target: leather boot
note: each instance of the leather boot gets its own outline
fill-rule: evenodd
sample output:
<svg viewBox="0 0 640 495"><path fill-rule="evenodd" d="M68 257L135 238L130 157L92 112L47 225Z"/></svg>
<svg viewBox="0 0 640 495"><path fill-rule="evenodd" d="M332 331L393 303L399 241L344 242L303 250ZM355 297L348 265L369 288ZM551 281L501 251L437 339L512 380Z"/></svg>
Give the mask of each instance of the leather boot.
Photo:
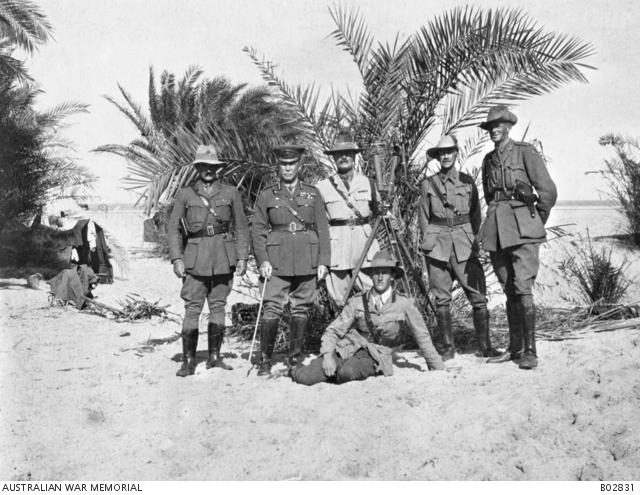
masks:
<svg viewBox="0 0 640 495"><path fill-rule="evenodd" d="M482 357L495 357L501 354L491 347L489 331L489 313L486 307L480 307L478 308L473 308L473 320L476 337L479 349L477 354Z"/></svg>
<svg viewBox="0 0 640 495"><path fill-rule="evenodd" d="M531 304L527 304L523 306L523 330L524 352L519 363L519 368L527 370L533 369L537 367L537 356L535 338L535 326L536 322L535 309L535 305Z"/></svg>
<svg viewBox="0 0 640 495"><path fill-rule="evenodd" d="M269 375L271 371L273 350L274 350L279 321L278 319L266 319L261 322L261 360L257 375L260 376Z"/></svg>
<svg viewBox="0 0 640 495"><path fill-rule="evenodd" d="M176 372L176 376L183 377L189 376L195 374L196 360L196 353L198 340L199 330L197 329L182 329L182 337L183 359L181 368Z"/></svg>
<svg viewBox="0 0 640 495"><path fill-rule="evenodd" d="M519 359L522 351L522 308L519 296L507 296L506 308L509 331L509 348L504 352L495 357L490 358L485 362L490 363L501 363Z"/></svg>
<svg viewBox="0 0 640 495"><path fill-rule="evenodd" d="M297 367L300 364L303 350L304 339L309 319L305 316L292 316L290 323L290 334L288 364L289 368Z"/></svg>
<svg viewBox="0 0 640 495"><path fill-rule="evenodd" d="M439 332L442 338L442 342L440 352L443 361L453 359L455 355L455 350L452 326L451 312L449 307L437 307L436 312L437 324Z"/></svg>
<svg viewBox="0 0 640 495"><path fill-rule="evenodd" d="M220 368L226 370L233 370L231 366L224 363L220 351L224 336L224 325L213 323L208 323L208 360L206 364L207 369L214 367Z"/></svg>

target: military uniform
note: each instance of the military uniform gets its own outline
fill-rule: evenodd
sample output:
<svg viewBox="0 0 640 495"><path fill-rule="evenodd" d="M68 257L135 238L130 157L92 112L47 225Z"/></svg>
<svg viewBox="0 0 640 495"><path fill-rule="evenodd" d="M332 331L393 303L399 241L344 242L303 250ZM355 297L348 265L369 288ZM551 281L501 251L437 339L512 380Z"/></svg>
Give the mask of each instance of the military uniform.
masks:
<svg viewBox="0 0 640 495"><path fill-rule="evenodd" d="M515 359L524 351L535 357L535 310L532 291L539 266L539 245L546 240L545 223L557 198L556 187L542 158L532 145L507 138L485 156L482 166L482 178L485 200L488 206L486 218L477 236L482 248L489 251L494 271L507 297L507 313L510 330L510 340L509 357ZM515 198L514 190L518 181L534 187L539 199L533 211L523 202Z"/></svg>
<svg viewBox="0 0 640 495"><path fill-rule="evenodd" d="M368 239L372 232L370 223L372 214L377 214L378 203L375 190L367 177L355 172L350 183L343 182L338 175L319 181L316 185L323 199L329 223L329 230L331 242L331 252L330 273L326 280L327 289L330 297L341 306L344 302L346 293L351 280L352 272L361 256ZM358 274L356 282L360 290L366 290L372 287L371 278L361 270ZM379 251L378 243L374 240L368 252L363 267L367 267L373 255ZM348 206L347 199L353 207Z"/></svg>
<svg viewBox="0 0 640 495"><path fill-rule="evenodd" d="M209 308L209 352L219 352L225 325L225 303L233 283L234 269L238 260L248 260L249 238L248 223L243 210L241 196L236 188L219 182L213 182L210 188L206 188L203 181L197 180L194 185L180 190L177 195L168 225L168 239L171 261L183 260L186 273L181 292L181 296L185 303L185 314L182 327L186 342L186 354L195 356L198 335L199 319L206 298ZM184 219L188 233L186 244L183 251L183 243L180 227L180 219Z"/></svg>
<svg viewBox="0 0 640 495"><path fill-rule="evenodd" d="M450 310L452 285L454 280L458 281L473 308L474 325L481 354L491 354L491 348L489 340L485 273L479 261L475 239L482 220L477 188L472 177L456 170L455 166L451 166L446 172L443 170L423 181L419 209L419 221L422 233L422 249L426 257L431 292L435 299L438 327L443 340L441 352L446 359L452 358L455 352Z"/></svg>
<svg viewBox="0 0 640 495"><path fill-rule="evenodd" d="M413 299L402 296L391 289L390 297L379 305L375 302L377 294L373 290L351 297L339 316L326 330L322 338L320 356L309 364L292 370L292 379L300 384L311 385L329 380L322 368L324 354L333 353L337 363L335 381L339 383L355 380L362 380L377 374L388 376L393 374L392 358L392 348L400 343L400 338L404 329L408 328L412 333L420 349L429 369L442 370L445 366L433 345L425 322Z"/></svg>
<svg viewBox="0 0 640 495"><path fill-rule="evenodd" d="M292 334L290 345L293 355L302 352L302 341L308 320L308 314L317 295L317 269L319 265L329 266L330 260L330 245L328 225L321 197L317 189L299 180L292 194L280 180L278 182L262 191L256 201L251 232L256 261L258 266L268 261L273 267L272 277L263 283L267 284L264 295L261 339L262 359L270 361L274 346L278 323L287 295L291 304Z"/></svg>

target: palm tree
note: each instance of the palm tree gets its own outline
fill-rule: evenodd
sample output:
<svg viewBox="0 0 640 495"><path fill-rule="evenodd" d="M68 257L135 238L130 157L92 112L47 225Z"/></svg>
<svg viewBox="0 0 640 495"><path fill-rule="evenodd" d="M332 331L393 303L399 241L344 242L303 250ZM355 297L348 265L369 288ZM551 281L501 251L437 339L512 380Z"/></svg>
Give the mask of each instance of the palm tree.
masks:
<svg viewBox="0 0 640 495"><path fill-rule="evenodd" d="M46 17L37 5L29 0L0 0L0 73L21 80L30 79L22 62L12 56L14 50L19 49L23 50L29 54L33 54L39 46L47 42L51 36L53 29Z"/></svg>
<svg viewBox="0 0 640 495"><path fill-rule="evenodd" d="M522 11L505 8L485 10L474 7L459 7L435 17L410 37L402 38L398 35L392 43L376 43L359 11L334 6L328 10L336 26L331 35L338 45L352 57L361 77L361 87L356 95L333 92L325 101L320 100L321 89L313 86L290 85L275 73L274 64L252 47L244 49L258 69L266 83L277 89L284 103L297 118L308 146L323 166L331 172L335 166L320 152L332 144L339 128L349 128L365 149L364 158L359 164L365 173L372 175L373 154L383 155L387 175L394 187L386 196L394 215L402 217L409 227L410 243L415 259L419 259L416 208L420 192L419 184L428 174L427 164L423 158L426 144L442 133L458 132L478 124L490 107L499 104L512 104L553 91L570 82L587 82L584 71L592 68L584 62L593 52L592 46L574 37L545 31ZM487 137L477 129L460 140L462 162L482 150Z"/></svg>
<svg viewBox="0 0 640 495"><path fill-rule="evenodd" d="M266 87L247 88L245 84L233 84L224 77L205 79L197 66L188 69L180 80L167 71L161 73L159 90L151 67L149 81L149 112L144 111L122 86L118 86L124 102L106 96L136 127L141 136L126 145L112 144L100 146L95 151L115 154L127 160L129 173L126 179L130 189L139 191L147 212L158 208L161 203L170 203L179 189L194 179L195 173L193 167L186 167L193 158L196 147L202 143L214 143L227 163L222 174L232 183L238 186L253 201L269 172L269 165L272 161L271 150L276 143L294 136L297 132L290 114Z"/></svg>
<svg viewBox="0 0 640 495"><path fill-rule="evenodd" d="M85 168L78 165L67 155L72 148L72 143L62 137L60 133L66 117L81 112L87 112L87 106L76 103L64 103L44 112L34 110L35 100L42 91L34 84L15 85L10 81L0 84L0 165L0 229L10 220L26 221L51 199L68 194L72 191L75 195L89 192L96 178Z"/></svg>

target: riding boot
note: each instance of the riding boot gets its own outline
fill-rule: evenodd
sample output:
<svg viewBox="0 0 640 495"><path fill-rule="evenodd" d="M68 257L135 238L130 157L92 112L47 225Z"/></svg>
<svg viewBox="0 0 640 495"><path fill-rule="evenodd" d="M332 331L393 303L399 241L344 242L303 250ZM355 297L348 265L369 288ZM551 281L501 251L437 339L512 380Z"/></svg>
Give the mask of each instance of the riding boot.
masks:
<svg viewBox="0 0 640 495"><path fill-rule="evenodd" d="M440 353L443 361L453 359L455 355L455 348L453 335L451 313L449 307L438 307L436 310L437 326L442 339Z"/></svg>
<svg viewBox="0 0 640 495"><path fill-rule="evenodd" d="M289 368L295 367L301 364L301 360L303 349L304 338L308 324L309 319L305 316L293 316L290 321L290 335L288 363Z"/></svg>
<svg viewBox="0 0 640 495"><path fill-rule="evenodd" d="M224 325L213 323L208 323L208 360L206 364L207 369L214 367L220 368L226 370L232 370L232 367L223 362L223 359L220 351L224 336Z"/></svg>
<svg viewBox="0 0 640 495"><path fill-rule="evenodd" d="M489 358L486 363L501 363L519 359L522 352L522 307L519 296L507 296L506 306L507 318L509 329L509 348L504 352L495 357Z"/></svg>
<svg viewBox="0 0 640 495"><path fill-rule="evenodd" d="M195 374L196 360L196 353L198 340L199 330L197 329L182 329L182 337L183 359L181 368L176 372L176 376L183 377Z"/></svg>
<svg viewBox="0 0 640 495"><path fill-rule="evenodd" d="M500 353L491 347L489 331L489 314L486 307L473 308L473 320L476 337L479 349L477 354L482 357L497 357Z"/></svg>
<svg viewBox="0 0 640 495"><path fill-rule="evenodd" d="M535 323L536 325L535 306L533 303L529 303L523 306L523 329L524 351L519 363L519 368L527 370L533 369L537 367L537 356L535 338Z"/></svg>
<svg viewBox="0 0 640 495"><path fill-rule="evenodd" d="M258 372L258 376L269 375L271 371L272 361L272 357L276 340L279 321L278 319L266 319L261 322L261 336L260 340L261 350L261 359Z"/></svg>

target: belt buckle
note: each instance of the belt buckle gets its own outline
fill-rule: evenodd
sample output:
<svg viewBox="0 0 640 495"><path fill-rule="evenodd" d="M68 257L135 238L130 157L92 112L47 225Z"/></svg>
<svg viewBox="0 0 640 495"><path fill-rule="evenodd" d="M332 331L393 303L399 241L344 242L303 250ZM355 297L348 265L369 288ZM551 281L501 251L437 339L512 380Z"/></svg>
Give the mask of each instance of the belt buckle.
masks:
<svg viewBox="0 0 640 495"><path fill-rule="evenodd" d="M447 217L446 220L447 226L449 227L453 227L454 225L455 218L451 217Z"/></svg>
<svg viewBox="0 0 640 495"><path fill-rule="evenodd" d="M355 218L351 217L352 218L347 219L347 226L349 226L352 230L355 226Z"/></svg>
<svg viewBox="0 0 640 495"><path fill-rule="evenodd" d="M211 236L215 235L215 231L213 226L211 225L207 225L207 229L206 227L207 233L210 237Z"/></svg>
<svg viewBox="0 0 640 495"><path fill-rule="evenodd" d="M291 221L289 225L289 230L292 234L296 235L295 234L297 230L297 226L295 221Z"/></svg>

